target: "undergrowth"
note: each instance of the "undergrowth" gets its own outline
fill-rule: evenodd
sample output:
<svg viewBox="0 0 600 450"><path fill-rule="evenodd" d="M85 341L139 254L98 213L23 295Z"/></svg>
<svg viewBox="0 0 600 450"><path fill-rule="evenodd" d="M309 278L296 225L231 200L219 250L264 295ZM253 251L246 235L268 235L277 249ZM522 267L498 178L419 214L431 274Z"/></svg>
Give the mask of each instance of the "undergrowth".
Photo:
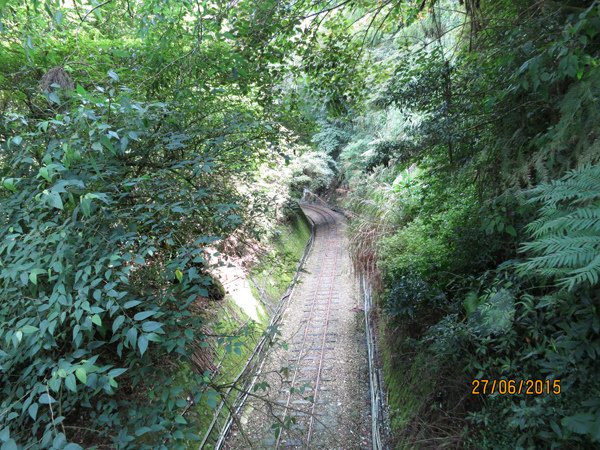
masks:
<svg viewBox="0 0 600 450"><path fill-rule="evenodd" d="M270 239L268 253L262 257L259 263L251 269L250 273L253 279L252 288L275 305L284 293L294 277L297 265L303 254L310 235L310 224L302 212L297 212L290 217L286 225L275 228Z"/></svg>
<svg viewBox="0 0 600 450"><path fill-rule="evenodd" d="M369 274L378 292L382 354L394 448L471 448L475 449L594 448L600 443L600 383L597 375L600 370L600 261L598 204L600 197L598 136L584 111L597 107L600 5L569 2L579 13L570 15L558 6L534 13L521 2L504 1L491 5L471 5L463 19L449 2L436 2L428 14L411 24L402 36L374 46L372 57L386 76L372 86L363 116L347 118L354 128L345 127L347 143L339 155L351 190L345 204L353 218L349 228L356 266ZM535 380L562 388L560 394L518 395L472 394L473 379ZM472 25L467 42L461 34Z"/></svg>

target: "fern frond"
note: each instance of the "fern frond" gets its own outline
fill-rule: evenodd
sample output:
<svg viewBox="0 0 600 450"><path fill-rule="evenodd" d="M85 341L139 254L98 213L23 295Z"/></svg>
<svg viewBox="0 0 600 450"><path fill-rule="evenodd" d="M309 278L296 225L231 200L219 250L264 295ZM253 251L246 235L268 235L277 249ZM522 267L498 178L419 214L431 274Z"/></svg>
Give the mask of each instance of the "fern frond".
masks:
<svg viewBox="0 0 600 450"><path fill-rule="evenodd" d="M558 267L567 268L580 267L588 264L597 256L598 252L596 249L570 249L563 251L544 255L531 258L522 264L524 270L531 270L542 269L546 267Z"/></svg>
<svg viewBox="0 0 600 450"><path fill-rule="evenodd" d="M571 290L577 285L582 283L587 282L592 286L598 284L600 277L600 255L597 255L596 258L584 267L574 270L568 273L567 276L559 280L559 284L565 286Z"/></svg>
<svg viewBox="0 0 600 450"><path fill-rule="evenodd" d="M600 199L600 170L598 165L594 166L585 166L569 171L563 178L539 185L529 191L530 198L528 202L533 203L543 202L545 207L555 208L557 204L568 202L572 205L575 204L583 204Z"/></svg>
<svg viewBox="0 0 600 450"><path fill-rule="evenodd" d="M571 249L573 250L591 248L591 249L600 250L600 236L576 236L574 231L568 235L547 237L523 244L521 247L523 252L531 251L537 254L544 254L562 252Z"/></svg>
<svg viewBox="0 0 600 450"><path fill-rule="evenodd" d="M518 266L519 273L533 272L548 278L557 278L560 285L570 290L583 283L593 286L600 283L600 165L590 166L588 165L569 171L563 178L539 185L529 191L530 202L541 203L538 218L527 225L526 229L534 240L522 244L519 251L535 255Z"/></svg>
<svg viewBox="0 0 600 450"><path fill-rule="evenodd" d="M552 234L550 233L558 234L571 231L594 231L600 233L600 205L596 208L581 208L573 212L547 220L542 220L533 227L527 229L532 231L533 237L537 238Z"/></svg>

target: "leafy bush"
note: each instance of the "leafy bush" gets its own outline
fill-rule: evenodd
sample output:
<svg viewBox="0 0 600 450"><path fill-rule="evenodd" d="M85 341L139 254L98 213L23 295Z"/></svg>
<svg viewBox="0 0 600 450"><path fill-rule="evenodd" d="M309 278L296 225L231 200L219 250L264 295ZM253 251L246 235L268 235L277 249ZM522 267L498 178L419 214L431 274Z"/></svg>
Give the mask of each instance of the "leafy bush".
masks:
<svg viewBox="0 0 600 450"><path fill-rule="evenodd" d="M347 143L350 137L349 133L339 121L332 120L321 123L319 132L312 136L312 141L320 151L328 155L333 158L337 158L342 149Z"/></svg>
<svg viewBox="0 0 600 450"><path fill-rule="evenodd" d="M440 401L427 408L405 408L414 415L396 424L395 436L408 447L533 448L594 448L598 446L600 422L598 367L600 319L597 287L600 280L598 136L592 124L597 123L600 72L598 68L598 3L575 1L532 12L520 2L493 2L480 6L468 1L466 25L454 34L451 29L457 19L442 2L434 2L418 25L409 26L395 42L373 46L371 55L388 51L386 62L374 61L383 82L371 89L375 101L360 118L349 117L355 128L342 156L353 189L348 204L355 216L351 229L362 242L353 246L363 253L364 241L375 247L363 267L382 271L381 301L385 334L385 358L395 363L385 366L387 379L399 379L415 360L426 359L431 368L431 392L440 389ZM562 394L539 396L465 396L472 378L561 380ZM385 131L386 115L400 111L406 122L389 134ZM391 383L390 399L412 388ZM450 381L441 375L443 368L456 368ZM405 177L405 169L418 167L415 177ZM442 411L438 417L431 413L436 404ZM536 185L524 199L519 193Z"/></svg>
<svg viewBox="0 0 600 450"><path fill-rule="evenodd" d="M514 304L514 319L510 320L511 326L501 333L481 334L478 328L473 328L471 340L475 347L467 360L467 369L477 377L489 378L561 380L561 395L525 396L517 401L509 396L486 396L482 403L482 410L470 413L470 419L477 427L482 427L476 438L488 442L483 448L497 448L498 442L505 442L507 430L515 435L513 445L525 448L541 447L556 448L576 445L580 448L593 448L593 443L599 440L597 423L600 416L600 402L590 399L590 393L600 391L595 373L600 369L597 359L593 357L600 349L600 343L597 338L600 320L593 304L598 301L598 295L580 290L576 297L571 294L558 294L536 297L517 291L517 298Z"/></svg>
<svg viewBox="0 0 600 450"><path fill-rule="evenodd" d="M394 234L382 239L379 249L381 267L388 276L388 280L393 280L405 273L412 272L441 288L453 278L453 273L467 273L480 269L487 264L488 251L494 251L493 246L483 251L479 248L480 240L484 234L481 228L476 205L472 203L472 191L453 187L449 188L438 182L431 182L431 174L419 173L417 168L416 176L406 175L404 181L397 179L393 187L399 198L399 207L403 208L401 216L398 212L395 217L403 217L405 223L400 222L400 227Z"/></svg>
<svg viewBox="0 0 600 450"><path fill-rule="evenodd" d="M513 294L504 287L498 290L494 290L479 300L479 305L468 315L468 324L475 334L484 337L494 335L501 335L507 333L511 328L513 323L515 312L515 307Z"/></svg>
<svg viewBox="0 0 600 450"><path fill-rule="evenodd" d="M379 244L381 258L380 263L381 267L391 280L399 278L406 273L412 272L422 277L427 277L438 272L448 271L449 265L449 248L442 235L443 231L438 228L438 224L427 221L421 218L417 218L401 229L391 237L385 238Z"/></svg>
<svg viewBox="0 0 600 450"><path fill-rule="evenodd" d="M522 448L561 448L565 447L592 448L600 441L600 402L595 399L600 388L596 374L600 369L597 356L600 352L600 315L598 309L599 296L596 287L599 281L593 275L577 276L585 270L593 270L589 263L600 253L593 245L582 250L579 239L592 242L600 233L596 228L597 220L592 213L597 197L597 168L588 166L571 171L562 178L533 188L528 193L531 203L542 204L539 217L526 227L534 239L521 248L538 255L523 263L510 262L502 266L491 281L482 276L480 282L487 287L484 294L470 292L463 301L466 324L461 324L456 316L448 316L429 329L425 340L436 357L457 359L450 349L462 348L462 363L475 378L561 380L561 395L526 396L517 402L509 396L486 396L481 401L481 409L469 412L469 420L480 430L470 444L479 448L496 448L500 445ZM553 281L557 276L566 278L557 286L539 286L540 281ZM532 284L539 293L531 295ZM508 440L507 431L517 437ZM522 275L515 276L515 266ZM584 258L576 255L583 251Z"/></svg>
<svg viewBox="0 0 600 450"><path fill-rule="evenodd" d="M407 144L401 141L379 141L374 144L364 168L365 172L372 172L374 168L381 166L388 167L392 162L405 162L401 160L397 161L398 155L402 155L403 159L406 160L410 157L410 152L406 151Z"/></svg>
<svg viewBox="0 0 600 450"><path fill-rule="evenodd" d="M391 289L384 306L387 314L393 317L404 317L409 319L422 318L423 314L423 309L430 309L433 303L439 303L443 298L440 292L433 290L424 280L413 274L409 273L398 278L395 282Z"/></svg>
<svg viewBox="0 0 600 450"><path fill-rule="evenodd" d="M202 389L211 379L195 373L192 384L174 382L173 371L191 356L192 343L200 338L201 318L188 309L199 296L207 297L211 279L206 273L203 247L240 225L234 193L226 184L212 184L209 177L219 178L219 162L209 154L192 150L195 137L180 129L177 108L158 103L142 103L126 95L90 94L80 87L69 102L60 105L62 112L40 122L21 116L10 116L5 124L12 137L1 146L0 160L7 162L0 195L0 423L6 447L15 442L30 448L75 448L100 442L119 448L156 448L168 440L170 449L195 436L180 413L187 404L186 395L199 402Z"/></svg>
<svg viewBox="0 0 600 450"><path fill-rule="evenodd" d="M291 172L290 186L299 198L302 194L303 189L308 189L313 192L317 193L325 189L331 185L334 177L335 162L327 155L321 152L313 151L305 151L290 164Z"/></svg>

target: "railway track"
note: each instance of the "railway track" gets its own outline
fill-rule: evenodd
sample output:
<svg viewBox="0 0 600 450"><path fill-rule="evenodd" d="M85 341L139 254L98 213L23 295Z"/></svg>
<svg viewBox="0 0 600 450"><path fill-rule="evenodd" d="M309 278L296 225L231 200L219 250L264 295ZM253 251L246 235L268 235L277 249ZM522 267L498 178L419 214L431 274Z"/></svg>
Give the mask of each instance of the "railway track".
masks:
<svg viewBox="0 0 600 450"><path fill-rule="evenodd" d="M229 450L248 449L305 449L356 450L371 449L367 352L364 337L364 323L357 285L353 275L344 232L345 218L324 205L302 202L301 207L314 224L314 240L297 287L291 296L281 320L281 338L287 343L287 347L273 349L264 365L259 383L266 382L269 387L264 399L250 398L240 423L244 428L235 427L224 447Z"/></svg>
<svg viewBox="0 0 600 450"><path fill-rule="evenodd" d="M324 371L334 369L325 363L328 355L332 359L337 332L332 307L339 302L339 294L336 289L340 272L338 264L343 248L340 244L339 233L336 232L338 218L329 210L318 205L302 204L303 208L308 215L315 215L321 218L316 232L321 243L317 250L319 263L313 285L303 286L302 305L302 327L298 336L293 339L290 346L292 375L286 394L283 399L285 404L282 420L285 424L288 416L293 413L295 431L304 436L301 443L294 439L285 442L284 437L285 433L280 433L275 444L275 450L283 446L310 448L311 443L319 415L320 392L331 379L324 377ZM310 397L312 401L308 402L305 397ZM291 410L290 405L296 406ZM325 426L322 422L318 423Z"/></svg>

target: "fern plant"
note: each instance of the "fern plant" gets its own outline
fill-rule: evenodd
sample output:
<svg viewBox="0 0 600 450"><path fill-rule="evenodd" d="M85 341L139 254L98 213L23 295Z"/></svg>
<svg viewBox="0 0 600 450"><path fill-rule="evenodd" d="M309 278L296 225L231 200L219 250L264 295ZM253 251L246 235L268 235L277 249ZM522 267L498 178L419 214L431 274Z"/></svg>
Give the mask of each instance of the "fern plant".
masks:
<svg viewBox="0 0 600 450"><path fill-rule="evenodd" d="M587 283L592 286L600 282L600 165L588 166L569 171L562 179L542 184L530 190L530 203L542 203L539 218L528 225L527 230L531 233L533 240L522 245L521 251L535 255L519 266L519 270L523 273L533 272L556 279L561 286L571 290L580 284Z"/></svg>

